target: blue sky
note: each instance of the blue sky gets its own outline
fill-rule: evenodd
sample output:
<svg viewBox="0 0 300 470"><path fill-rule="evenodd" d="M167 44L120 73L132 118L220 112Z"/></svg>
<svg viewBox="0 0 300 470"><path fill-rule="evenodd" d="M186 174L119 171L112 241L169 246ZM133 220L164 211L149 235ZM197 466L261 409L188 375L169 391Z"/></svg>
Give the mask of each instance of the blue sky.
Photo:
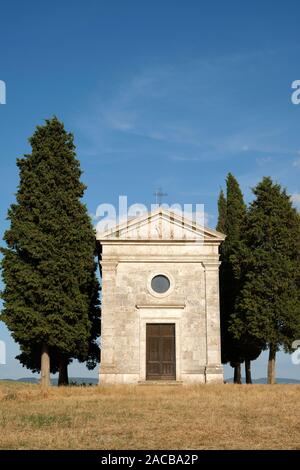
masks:
<svg viewBox="0 0 300 470"><path fill-rule="evenodd" d="M7 226L6 215L8 206L13 202L18 180L16 158L29 151L27 139L45 118L56 114L74 134L80 161L84 172L83 179L88 188L84 199L91 213L95 213L98 204L105 202L116 204L119 195L127 195L130 203L139 202L148 205L154 202L153 191L161 185L168 194L167 203L204 203L210 227L215 227L217 195L229 170L238 178L247 201L251 200L251 188L266 174L285 186L300 208L300 107L291 103L291 83L300 77L299 2L237 1L123 0L71 0L44 2L11 0L0 5L0 80L6 81L7 103L0 106L0 159L1 181L0 229L1 235ZM19 377L31 374L14 360L17 349L4 326L0 324L0 339L7 342L7 365L0 365L0 377ZM300 366L293 366L288 356L280 354L277 367L279 376L300 378ZM255 377L264 376L266 371L265 353L253 367ZM84 366L72 365L70 375L90 375Z"/></svg>

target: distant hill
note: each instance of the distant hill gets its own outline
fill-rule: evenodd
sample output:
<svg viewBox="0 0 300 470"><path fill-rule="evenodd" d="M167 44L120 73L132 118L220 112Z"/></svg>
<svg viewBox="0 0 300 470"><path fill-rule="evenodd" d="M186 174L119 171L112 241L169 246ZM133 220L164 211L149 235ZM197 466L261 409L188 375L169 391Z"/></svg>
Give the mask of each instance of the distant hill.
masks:
<svg viewBox="0 0 300 470"><path fill-rule="evenodd" d="M71 377L69 378L69 382L72 386L72 384L79 385L85 384L86 385L98 385L98 379L94 378L75 377ZM7 378L9 379L0 379L0 381L7 381L24 382L33 384L37 384L39 383L39 379L34 377L24 377L26 378L13 379ZM51 380L52 385L57 385L59 379L55 378Z"/></svg>
<svg viewBox="0 0 300 470"><path fill-rule="evenodd" d="M277 378L276 381L279 384L300 384L300 380L287 378ZM258 379L254 379L252 380L253 384L267 384L267 379L265 378L260 378ZM228 378L224 380L228 383L233 383L233 378ZM242 378L242 382L245 383L245 378Z"/></svg>

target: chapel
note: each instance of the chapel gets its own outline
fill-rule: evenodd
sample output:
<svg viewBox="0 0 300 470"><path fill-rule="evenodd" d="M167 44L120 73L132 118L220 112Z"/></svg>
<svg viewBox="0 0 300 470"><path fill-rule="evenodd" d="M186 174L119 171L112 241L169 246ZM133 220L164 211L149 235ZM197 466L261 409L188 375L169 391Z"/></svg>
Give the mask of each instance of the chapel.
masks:
<svg viewBox="0 0 300 470"><path fill-rule="evenodd" d="M102 279L101 359L99 384L160 383L162 381L182 384L197 383L223 382L223 370L221 362L219 295L219 246L226 236L214 230L199 225L191 219L160 207L150 212L126 221L97 235L100 268Z"/></svg>

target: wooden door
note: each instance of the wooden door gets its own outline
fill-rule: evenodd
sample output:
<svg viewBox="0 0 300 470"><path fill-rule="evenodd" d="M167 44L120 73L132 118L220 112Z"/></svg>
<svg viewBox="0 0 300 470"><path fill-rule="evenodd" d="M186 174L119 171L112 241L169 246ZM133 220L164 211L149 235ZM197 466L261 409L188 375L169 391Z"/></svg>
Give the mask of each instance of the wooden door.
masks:
<svg viewBox="0 0 300 470"><path fill-rule="evenodd" d="M175 338L175 324L146 324L146 380L176 380Z"/></svg>

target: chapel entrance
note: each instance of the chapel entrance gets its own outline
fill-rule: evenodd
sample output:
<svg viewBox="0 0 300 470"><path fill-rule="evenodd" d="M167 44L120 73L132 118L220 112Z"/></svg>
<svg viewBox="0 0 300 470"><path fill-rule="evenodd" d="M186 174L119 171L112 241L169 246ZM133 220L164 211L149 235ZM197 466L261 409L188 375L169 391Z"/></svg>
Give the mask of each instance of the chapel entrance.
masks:
<svg viewBox="0 0 300 470"><path fill-rule="evenodd" d="M175 324L146 324L146 380L176 380L175 339Z"/></svg>

